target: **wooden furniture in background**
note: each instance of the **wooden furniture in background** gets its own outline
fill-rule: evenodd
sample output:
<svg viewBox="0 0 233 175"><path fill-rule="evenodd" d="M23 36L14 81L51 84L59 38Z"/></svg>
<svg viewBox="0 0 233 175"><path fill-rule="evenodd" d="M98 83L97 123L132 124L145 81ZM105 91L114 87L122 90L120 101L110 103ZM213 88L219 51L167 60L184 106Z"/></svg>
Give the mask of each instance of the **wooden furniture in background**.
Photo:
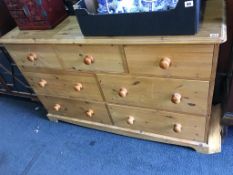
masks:
<svg viewBox="0 0 233 175"><path fill-rule="evenodd" d="M233 73L233 1L231 0L226 0L227 20L227 33L228 39L226 43L225 43L220 47L219 62L217 70L217 78L216 84L215 99L222 102L223 106L223 119L222 121L224 125L233 125Z"/></svg>
<svg viewBox="0 0 233 175"><path fill-rule="evenodd" d="M55 121L59 120L124 135L183 146L191 147L202 153L215 153L221 151L221 143L219 119L219 109L212 109L212 102L219 45L226 41L226 27L224 23L224 5L222 0L208 0L204 18L199 34L194 36L114 37L83 37L74 17L69 17L53 30L47 31L20 31L16 28L0 40L6 47L10 54L15 60L20 69L24 74L48 112L48 118Z"/></svg>
<svg viewBox="0 0 233 175"><path fill-rule="evenodd" d="M34 100L36 100L37 99L34 93L31 88L28 84L24 77L18 68L15 63L12 59L7 52L4 47L0 47L0 94L8 95L13 96L28 98Z"/></svg>

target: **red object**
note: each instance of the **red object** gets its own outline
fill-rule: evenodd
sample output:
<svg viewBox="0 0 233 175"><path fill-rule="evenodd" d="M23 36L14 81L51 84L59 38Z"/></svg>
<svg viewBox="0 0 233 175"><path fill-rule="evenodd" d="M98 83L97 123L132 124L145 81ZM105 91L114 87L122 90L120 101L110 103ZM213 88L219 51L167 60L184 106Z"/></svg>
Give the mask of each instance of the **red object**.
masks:
<svg viewBox="0 0 233 175"><path fill-rule="evenodd" d="M18 26L21 30L31 30L36 29L40 30L45 29L50 29L54 27L64 19L66 18L67 14L65 10L63 0L4 0L12 17L14 18Z"/></svg>

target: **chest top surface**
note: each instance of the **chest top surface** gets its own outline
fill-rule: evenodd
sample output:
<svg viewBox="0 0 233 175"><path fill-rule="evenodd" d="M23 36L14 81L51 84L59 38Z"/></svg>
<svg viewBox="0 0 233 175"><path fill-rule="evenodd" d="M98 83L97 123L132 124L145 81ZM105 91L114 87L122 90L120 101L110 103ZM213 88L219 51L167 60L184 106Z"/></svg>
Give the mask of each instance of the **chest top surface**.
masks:
<svg viewBox="0 0 233 175"><path fill-rule="evenodd" d="M20 31L17 27L7 34L0 39L0 43L7 44L71 44L129 44L188 44L193 44L197 43L202 44L217 44L225 42L227 37L226 34L225 16L224 18L225 10L225 5L223 0L207 0L205 12L203 20L200 27L200 31L196 35L184 36L156 36L124 37L86 37L82 35L80 28L76 20L76 17L72 16L67 18L55 28L51 30L45 30L41 31L35 30L28 30Z"/></svg>

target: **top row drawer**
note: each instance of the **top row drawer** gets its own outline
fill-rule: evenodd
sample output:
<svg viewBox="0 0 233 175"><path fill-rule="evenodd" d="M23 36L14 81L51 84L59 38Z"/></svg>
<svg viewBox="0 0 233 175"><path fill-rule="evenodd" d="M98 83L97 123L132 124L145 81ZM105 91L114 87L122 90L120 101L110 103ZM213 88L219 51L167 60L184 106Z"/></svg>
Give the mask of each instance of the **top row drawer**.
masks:
<svg viewBox="0 0 233 175"><path fill-rule="evenodd" d="M6 47L10 54L15 60L19 66L27 71L34 71L34 68L41 68L73 70L80 71L107 72L112 73L121 73L128 72L132 74L148 75L166 77L201 79L209 80L211 73L213 50L213 45L142 45L144 46L136 45L132 45L121 47L114 45L84 45L86 46L78 45L7 45ZM129 66L126 66L127 62Z"/></svg>
<svg viewBox="0 0 233 175"><path fill-rule="evenodd" d="M147 46L125 46L125 51L127 59L129 70L131 73L145 75L152 75L164 77L186 78L197 79L202 79L207 80L210 78L212 65L213 51L213 45L169 45Z"/></svg>
<svg viewBox="0 0 233 175"><path fill-rule="evenodd" d="M65 45L7 45L6 47L11 56L14 58L18 66L23 67L28 71L34 71L34 68L38 68L63 69L67 70L88 71L108 72L115 73L124 73L122 54L120 48L117 46L105 45L107 46L97 46Z"/></svg>

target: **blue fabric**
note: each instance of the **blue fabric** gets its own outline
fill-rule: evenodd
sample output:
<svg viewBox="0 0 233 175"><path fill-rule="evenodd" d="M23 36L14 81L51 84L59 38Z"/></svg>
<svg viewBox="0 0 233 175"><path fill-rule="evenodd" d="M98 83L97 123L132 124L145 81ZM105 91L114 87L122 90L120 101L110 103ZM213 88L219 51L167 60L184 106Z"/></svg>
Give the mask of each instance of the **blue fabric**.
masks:
<svg viewBox="0 0 233 175"><path fill-rule="evenodd" d="M98 8L98 12L101 14L123 13L128 13L143 12L162 11L170 10L175 8L179 0L98 0L99 7Z"/></svg>
<svg viewBox="0 0 233 175"><path fill-rule="evenodd" d="M38 104L20 100L8 98L0 96L0 110L1 108L0 118L0 175L232 175L233 169L233 129L230 129L228 136L224 139L222 148L223 150L221 154L207 155L198 153L188 148L131 138L85 128L61 122L57 123L51 122L47 120L43 108L38 108Z"/></svg>

